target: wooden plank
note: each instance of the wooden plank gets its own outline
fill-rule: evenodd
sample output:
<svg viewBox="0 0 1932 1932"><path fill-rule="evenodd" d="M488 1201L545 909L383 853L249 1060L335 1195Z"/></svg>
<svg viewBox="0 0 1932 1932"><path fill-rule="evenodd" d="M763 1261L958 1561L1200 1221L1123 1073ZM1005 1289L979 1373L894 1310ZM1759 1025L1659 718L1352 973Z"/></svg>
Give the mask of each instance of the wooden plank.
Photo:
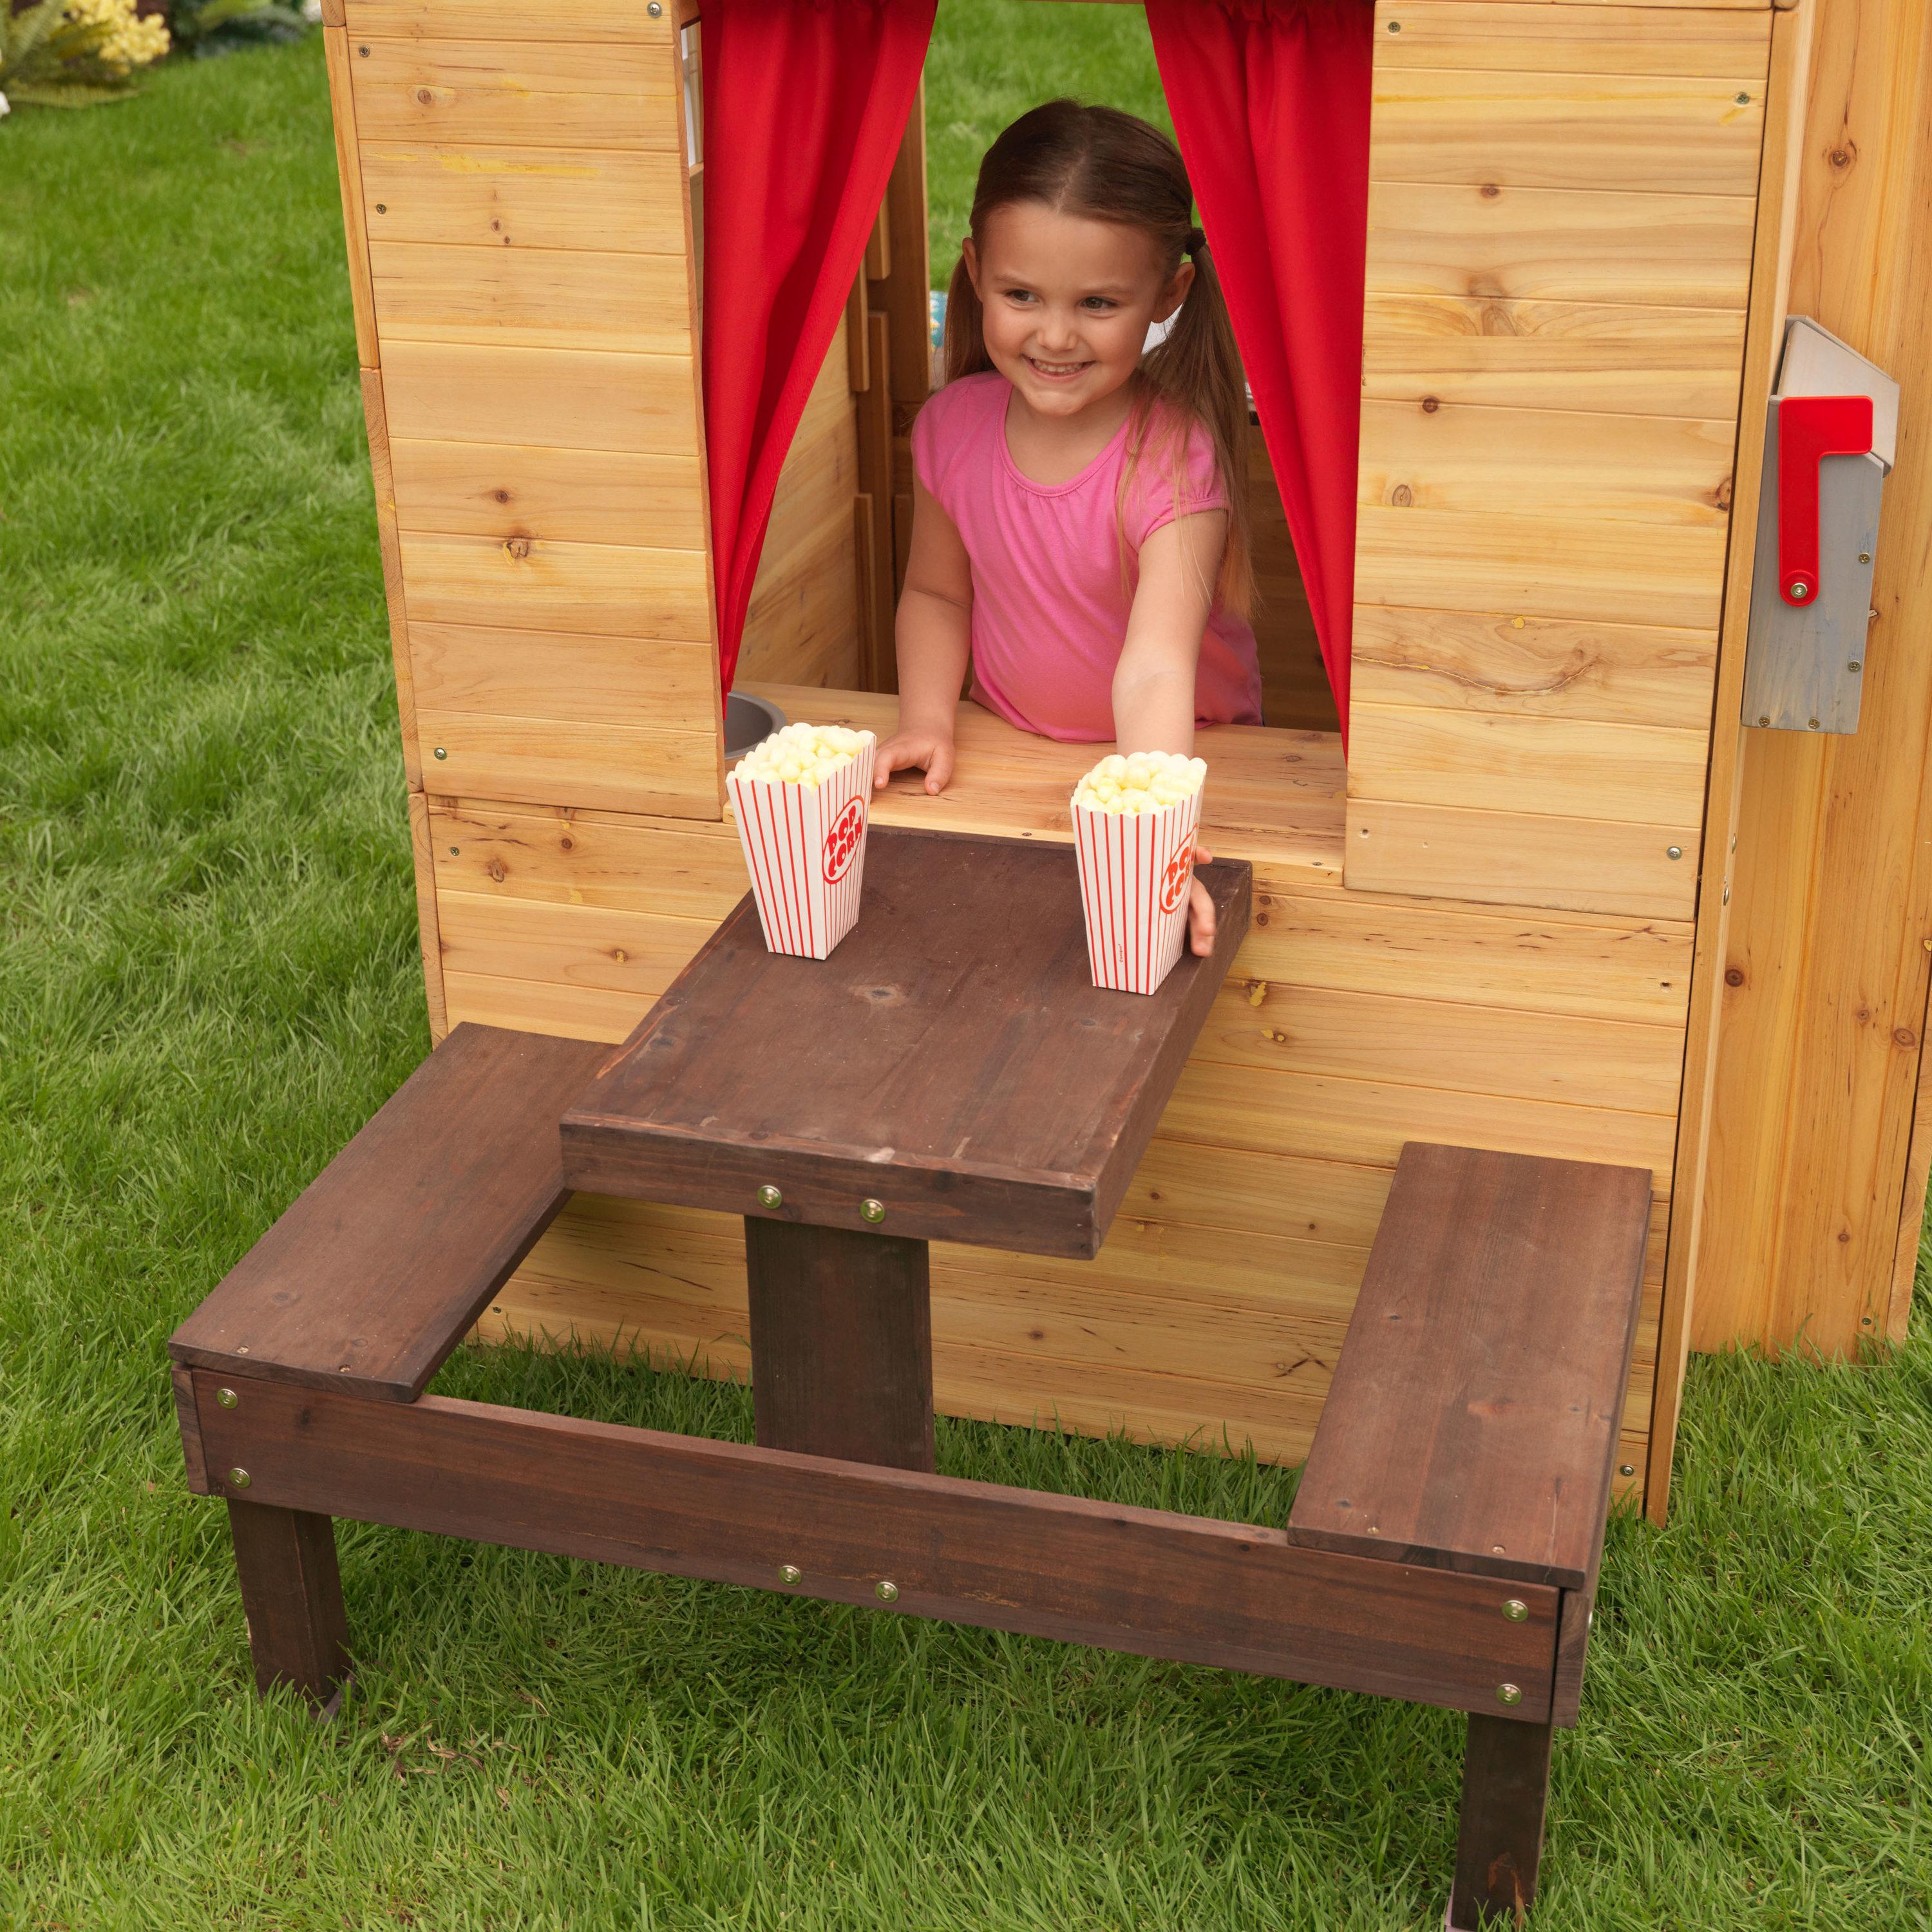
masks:
<svg viewBox="0 0 1932 1932"><path fill-rule="evenodd" d="M1514 406L1552 410L1729 419L1736 415L1743 346L1743 315L1729 310L1412 294L1372 296L1364 311L1364 396L1392 400ZM1514 11L1525 11L1519 0L1497 0Z"/></svg>
<svg viewBox="0 0 1932 1932"><path fill-rule="evenodd" d="M1472 1713L1468 1720L1456 1863L1449 1907L1444 1922L1447 1932L1478 1932L1484 1924L1513 1920L1521 1925L1536 1895L1547 1798L1552 1738L1549 1725L1511 1725L1495 1714Z"/></svg>
<svg viewBox="0 0 1932 1932"><path fill-rule="evenodd" d="M646 545L652 549L704 551L706 539L702 469L696 457L397 438L391 446L397 522L406 531L478 536L503 542L518 537L556 542Z"/></svg>
<svg viewBox="0 0 1932 1932"><path fill-rule="evenodd" d="M1639 1168L1520 1157L1465 1148L1412 1144L1404 1149L1316 1440L1288 1520L1288 1536L1298 1544L1537 1584L1583 1588L1602 1537L1637 1316L1652 1177Z"/></svg>
<svg viewBox="0 0 1932 1932"><path fill-rule="evenodd" d="M1252 875L1246 865L1220 861L1197 871L1218 916L1214 952L1184 957L1156 992L1126 1007L1093 986L1084 926L1065 883L1070 856L1016 842L974 841L873 830L865 859L866 915L824 964L769 953L750 903L741 904L561 1124L568 1177L577 1187L866 1230L861 1202L882 1202L890 1233L981 1242L1034 1252L1090 1256L1096 1249L1246 926ZM762 1029L746 1030L742 1016L772 1011L782 1004L791 1052L776 1062ZM776 1209L758 1198L766 1184L784 1191Z"/></svg>
<svg viewBox="0 0 1932 1932"><path fill-rule="evenodd" d="M228 1515L244 1615L258 1694L266 1696L278 1688L292 1688L316 1710L327 1714L335 1708L351 1666L332 1523L327 1515L274 1507L229 1496Z"/></svg>
<svg viewBox="0 0 1932 1932"><path fill-rule="evenodd" d="M1783 732L1747 733L1732 926L1724 976L1744 976L1724 994L1712 1150L1693 1320L1695 1345L1720 1347L1735 1338L1844 1354L1904 1320L1916 1203L1904 1198L1925 1020L1932 878L1924 854L1932 674L1908 642L1924 626L1924 569L1932 478L1926 455L1924 314L1932 298L1932 256L1918 214L1932 182L1932 146L1925 134L1932 88L1932 25L1922 8L1858 0L1823 10L1801 140L1790 302L1900 377L1908 399L1878 541L1865 710L1858 734L1829 740ZM1769 1210L1762 1226L1743 1218L1757 1201ZM1752 1131L1761 1110L1774 1131Z"/></svg>
<svg viewBox="0 0 1932 1932"><path fill-rule="evenodd" d="M1199 1060L1185 1069L1160 1124L1162 1134L1205 1145L1392 1167L1404 1142L1416 1139L1451 1139L1502 1150L1650 1168L1660 1191L1667 1191L1672 1126L1671 1117L1368 1081L1232 1067Z"/></svg>
<svg viewBox="0 0 1932 1932"><path fill-rule="evenodd" d="M1686 4L1669 22L1660 22L1648 5L1582 4L1563 6L1525 4L1520 0L1424 0L1422 4L1381 0L1377 9L1376 70L1378 76L1412 68L1467 68L1491 72L1680 76L1762 80L1766 71L1769 35L1766 0L1752 0L1754 12Z"/></svg>
<svg viewBox="0 0 1932 1932"><path fill-rule="evenodd" d="M413 675L409 644L406 600L401 562L394 490L392 459L380 370L366 368L360 371L365 426L370 454L380 557L404 752L406 782L413 788L422 784L417 741Z"/></svg>
<svg viewBox="0 0 1932 1932"><path fill-rule="evenodd" d="M602 988L566 985L448 968L444 974L446 997L452 1024L465 1022L553 1034L560 1037L614 1044L621 1042L647 1012L656 994L616 993Z"/></svg>
<svg viewBox="0 0 1932 1932"><path fill-rule="evenodd" d="M608 1055L608 1049L535 1036L464 1028L430 1056L174 1334L168 1348L174 1361L223 1370L392 1402L412 1402L494 1291L511 1274L565 1198L551 1122Z"/></svg>
<svg viewBox="0 0 1932 1932"><path fill-rule="evenodd" d="M782 1564L801 1570L799 1593L874 1606L882 1576L896 1584L896 1610L1468 1708L1492 1706L1499 1677L1524 1682L1526 1716L1546 1718L1558 1605L1556 1593L1523 1586L1530 1616L1520 1624L1499 1616L1493 1582L1294 1548L1281 1532L1106 1503L428 1396L410 1405L356 1403L328 1392L299 1394L265 1383L221 1417L218 1454L248 1462L254 1493L272 1503L681 1574L778 1588Z"/></svg>
<svg viewBox="0 0 1932 1932"><path fill-rule="evenodd" d="M1446 1007L1442 1001L1300 986L1256 1010L1244 986L1235 983L1220 994L1193 1051L1195 1060L1319 1076L1369 1079L1674 1115L1682 1075L1683 1030L1678 1025L1647 1026L1486 1006Z"/></svg>
<svg viewBox="0 0 1932 1932"><path fill-rule="evenodd" d="M432 835L427 799L421 791L412 788L407 794L413 873L421 955L424 976L427 1016L432 1046L439 1045L451 1028L445 996L434 872L430 842Z"/></svg>
<svg viewBox="0 0 1932 1932"><path fill-rule="evenodd" d="M652 16L633 0L344 0L349 26L356 34L424 38L468 38L488 40L582 41L609 46L639 43L662 47L670 44L674 23L668 16Z"/></svg>
<svg viewBox="0 0 1932 1932"><path fill-rule="evenodd" d="M171 1389L182 1442L187 1486L192 1492L205 1496L213 1492L202 1444L191 1372L180 1364L170 1363Z"/></svg>
<svg viewBox="0 0 1932 1932"><path fill-rule="evenodd" d="M681 644L703 643L708 638L710 618L709 570L704 552L515 537L501 541L476 536L404 532L399 541L412 616L424 623L583 633Z"/></svg>
<svg viewBox="0 0 1932 1932"><path fill-rule="evenodd" d="M1375 181L1748 197L1755 193L1764 115L1762 91L1750 74L1718 79L1616 74L1388 69L1377 64L1370 164Z"/></svg>
<svg viewBox="0 0 1932 1932"><path fill-rule="evenodd" d="M1754 206L1748 197L1373 182L1370 184L1366 290L1370 296L1426 295L1457 298L1694 307L1742 310L1748 286Z"/></svg>
<svg viewBox="0 0 1932 1932"><path fill-rule="evenodd" d="M1720 614L1726 536L1723 526L1625 525L1595 516L1436 512L1370 502L1358 509L1357 597L1359 602L1486 613L1502 610L1552 618L1714 631Z"/></svg>
<svg viewBox="0 0 1932 1932"><path fill-rule="evenodd" d="M602 352L543 350L400 340L388 346L385 373L391 432L396 436L502 446L509 444L694 457L700 449L691 358Z"/></svg>
<svg viewBox="0 0 1932 1932"><path fill-rule="evenodd" d="M678 152L675 69L661 50L638 45L586 44L547 38L521 42L490 39L412 39L351 34L357 128L362 141Z"/></svg>
<svg viewBox="0 0 1932 1932"><path fill-rule="evenodd" d="M646 730L680 730L679 719L689 719L688 732L705 734L715 682L715 655L708 644L644 642L637 638L422 623L412 627L416 686L424 706L434 712L477 712L500 717L550 717L589 725L604 724ZM635 880L640 898L653 898L649 878Z"/></svg>
<svg viewBox="0 0 1932 1932"><path fill-rule="evenodd" d="M511 251L583 249L682 256L685 242L682 157L675 152L369 140L362 145L361 164L366 203L376 238L386 242L478 244Z"/></svg>
<svg viewBox="0 0 1932 1932"><path fill-rule="evenodd" d="M1478 613L1392 608L1362 604L1355 609L1352 699L1364 704L1594 720L1625 724L1708 728L1715 675L1716 638L1710 632Z"/></svg>
<svg viewBox="0 0 1932 1932"><path fill-rule="evenodd" d="M434 785L488 792L499 799L539 805L590 806L684 818L716 818L721 808L722 774L718 731L630 726L457 711L423 711L418 719L425 767Z"/></svg>
<svg viewBox="0 0 1932 1932"><path fill-rule="evenodd" d="M1428 397L1415 404L1366 399L1362 407L1358 502L1432 511L1538 516L1556 506L1565 517L1723 529L1730 504L1736 422L1445 404ZM1647 534L1618 533L1630 568L1641 577Z"/></svg>
<svg viewBox="0 0 1932 1932"><path fill-rule="evenodd" d="M1702 818L1708 728L1670 728L1506 713L1360 704L1352 702L1352 782L1364 798L1694 828Z"/></svg>
<svg viewBox="0 0 1932 1932"><path fill-rule="evenodd" d="M1684 918L1694 906L1698 864L1698 836L1684 828L1359 799L1349 803L1349 880L1366 889L1413 892L1433 887L1448 896L1480 902L1524 906L1544 904L1642 917Z"/></svg>
<svg viewBox="0 0 1932 1932"><path fill-rule="evenodd" d="M365 370L380 365L380 352L374 311L364 187L358 161L358 133L351 70L353 64L344 30L338 26L324 25L323 38L358 363Z"/></svg>
<svg viewBox="0 0 1932 1932"><path fill-rule="evenodd" d="M685 265L681 256L556 248L540 250L375 239L369 244L377 320L385 342L400 339L540 348L616 350L669 356L689 355L692 342Z"/></svg>

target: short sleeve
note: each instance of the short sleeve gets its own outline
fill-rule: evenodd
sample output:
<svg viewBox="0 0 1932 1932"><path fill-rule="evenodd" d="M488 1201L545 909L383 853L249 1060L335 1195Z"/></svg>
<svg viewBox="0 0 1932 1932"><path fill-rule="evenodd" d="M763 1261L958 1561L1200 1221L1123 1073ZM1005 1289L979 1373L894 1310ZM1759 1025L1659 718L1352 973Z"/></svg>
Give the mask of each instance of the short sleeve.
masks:
<svg viewBox="0 0 1932 1932"><path fill-rule="evenodd" d="M986 374L962 378L945 386L927 399L915 419L910 438L915 478L952 514L950 489L966 446L986 410L989 378ZM994 374L989 379L1004 389L1004 380Z"/></svg>
<svg viewBox="0 0 1932 1932"><path fill-rule="evenodd" d="M1185 453L1177 480L1173 442L1168 436L1156 436L1137 462L1126 508L1126 536L1136 550L1154 533L1180 516L1228 508L1230 501L1210 432L1197 418L1190 421Z"/></svg>

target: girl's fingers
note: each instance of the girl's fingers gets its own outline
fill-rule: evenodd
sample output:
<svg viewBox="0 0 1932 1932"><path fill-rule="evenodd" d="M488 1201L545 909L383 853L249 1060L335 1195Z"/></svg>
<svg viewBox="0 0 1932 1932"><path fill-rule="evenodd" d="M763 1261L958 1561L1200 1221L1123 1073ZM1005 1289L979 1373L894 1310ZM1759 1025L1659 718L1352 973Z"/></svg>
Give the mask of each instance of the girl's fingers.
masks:
<svg viewBox="0 0 1932 1932"><path fill-rule="evenodd" d="M927 772L926 789L928 794L936 796L944 790L952 775L954 762L953 747L949 743L940 743L932 747L925 760Z"/></svg>
<svg viewBox="0 0 1932 1932"><path fill-rule="evenodd" d="M1192 881L1190 889L1189 925L1192 950L1197 956L1205 956L1213 952L1216 928L1214 904L1204 885L1198 878Z"/></svg>

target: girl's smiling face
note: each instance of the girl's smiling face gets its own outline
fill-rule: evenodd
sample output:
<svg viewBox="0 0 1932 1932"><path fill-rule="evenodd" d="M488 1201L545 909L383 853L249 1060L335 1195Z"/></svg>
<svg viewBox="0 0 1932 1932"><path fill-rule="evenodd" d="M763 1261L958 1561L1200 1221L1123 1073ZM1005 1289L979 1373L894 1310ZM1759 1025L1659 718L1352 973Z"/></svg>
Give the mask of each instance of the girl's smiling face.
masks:
<svg viewBox="0 0 1932 1932"><path fill-rule="evenodd" d="M1038 202L1023 202L998 208L984 220L982 248L964 244L966 264L982 308L984 341L989 358L1028 406L1042 416L1071 418L1121 389L1138 368L1148 328L1176 311L1193 278L1193 265L1184 260L1171 278L1163 275L1152 238L1138 228L1058 212Z"/></svg>

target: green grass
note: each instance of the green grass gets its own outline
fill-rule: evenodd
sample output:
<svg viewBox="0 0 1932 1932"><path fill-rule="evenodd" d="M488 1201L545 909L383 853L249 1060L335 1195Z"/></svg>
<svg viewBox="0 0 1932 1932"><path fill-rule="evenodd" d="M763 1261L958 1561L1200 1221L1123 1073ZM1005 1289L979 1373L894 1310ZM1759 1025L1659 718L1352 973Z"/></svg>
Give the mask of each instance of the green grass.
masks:
<svg viewBox="0 0 1932 1932"><path fill-rule="evenodd" d="M752 1932L1433 1932L1441 1915L1456 1796L1459 1724L1446 1713L349 1526L342 1558L362 1674L344 1718L329 1728L253 1697L220 1506L186 1494L163 1364L164 1336L424 1051L402 788L318 47L170 68L136 103L79 117L20 112L0 128L0 1927L752 1929ZM1545 1928L1923 1928L1932 1910L1924 1726L1932 1697L1932 1350L1922 1338L1868 1371L1707 1360L1693 1365L1672 1525L1613 1525L1582 1725L1558 1742ZM1247 1465L957 1424L941 1429L949 1470L1278 1521L1288 1479ZM586 1360L462 1354L438 1384L455 1393L723 1434L746 1432L744 1393ZM1078 22L1117 34L1116 9L1003 8L998 46L935 51L934 110L974 130L943 150L934 205L963 206L962 154L1046 86L1103 89L1030 58ZM1010 83L965 77L990 57L1021 64Z"/></svg>

